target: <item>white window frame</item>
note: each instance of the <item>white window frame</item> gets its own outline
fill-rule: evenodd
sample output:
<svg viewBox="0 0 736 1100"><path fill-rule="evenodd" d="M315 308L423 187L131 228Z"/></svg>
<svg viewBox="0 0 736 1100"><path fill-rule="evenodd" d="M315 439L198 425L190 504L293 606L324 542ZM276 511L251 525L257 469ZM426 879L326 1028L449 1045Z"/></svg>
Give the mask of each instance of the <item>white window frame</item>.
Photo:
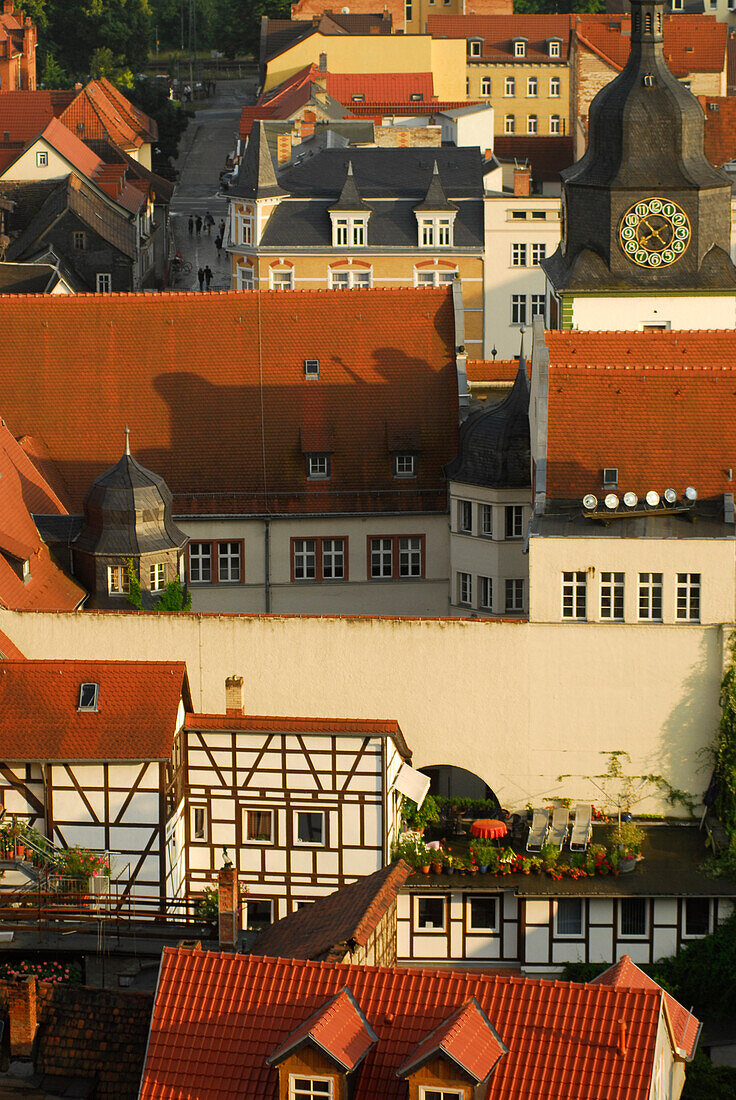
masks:
<svg viewBox="0 0 736 1100"><path fill-rule="evenodd" d="M90 682L83 682L80 686L78 705L77 710L80 712L97 712L99 699L99 684ZM84 700L85 689L87 689L88 700ZM89 689L92 689L90 693Z"/></svg>
<svg viewBox="0 0 736 1100"><path fill-rule="evenodd" d="M588 602L587 591L587 571L583 570L562 571L562 580L561 593L562 597L561 610L562 620L583 622L587 620L587 606Z"/></svg>
<svg viewBox="0 0 736 1100"><path fill-rule="evenodd" d="M472 607L473 593L473 579L472 574L465 572L457 572L457 604L460 606Z"/></svg>
<svg viewBox="0 0 736 1100"><path fill-rule="evenodd" d="M476 38L468 40L468 56L472 58L478 58L482 57L483 41L482 39Z"/></svg>
<svg viewBox="0 0 736 1100"><path fill-rule="evenodd" d="M457 527L458 533L468 534L472 535L473 531L473 502L467 499L459 498L457 502Z"/></svg>
<svg viewBox="0 0 736 1100"><path fill-rule="evenodd" d="M479 894L473 895L470 894L466 896L466 913L467 927L468 931L477 932L483 932L487 934L498 933L500 928L500 918L501 898L496 895ZM491 901L494 903L495 920L493 925L474 925L472 915L472 902L475 898Z"/></svg>
<svg viewBox="0 0 736 1100"><path fill-rule="evenodd" d="M238 584L242 582L243 573L242 554L242 542L238 540L222 540L217 543L218 582L224 584ZM234 562L237 569L237 576L233 576L233 566Z"/></svg>
<svg viewBox="0 0 736 1100"><path fill-rule="evenodd" d="M437 215L432 217L420 216L418 220L418 246L422 248L449 248L453 246L454 226L454 218L443 215Z"/></svg>
<svg viewBox="0 0 736 1100"><path fill-rule="evenodd" d="M149 584L151 592L161 592L166 586L166 567L165 563L160 562L158 563L152 563L149 567Z"/></svg>
<svg viewBox="0 0 736 1100"><path fill-rule="evenodd" d="M200 804L190 804L190 841L193 843L209 843L209 832L208 807L204 802ZM201 814L202 830L202 836L197 836L198 826L198 815Z"/></svg>
<svg viewBox="0 0 736 1100"><path fill-rule="evenodd" d="M442 1100L462 1100L466 1093L460 1090L452 1088L447 1088L443 1085L438 1086L434 1085L428 1086L420 1086L418 1100L429 1100L430 1096L434 1100L438 1097Z"/></svg>
<svg viewBox="0 0 736 1100"><path fill-rule="evenodd" d="M36 152L36 167L48 167L49 162L48 155L48 151L42 150Z"/></svg>
<svg viewBox="0 0 736 1100"><path fill-rule="evenodd" d="M524 294L511 294L511 325L526 325L527 321L527 296Z"/></svg>
<svg viewBox="0 0 736 1100"><path fill-rule="evenodd" d="M623 622L625 617L625 573L621 571L602 571L600 575L600 620L611 622ZM616 606L617 602L620 606L620 613L617 613Z"/></svg>
<svg viewBox="0 0 736 1100"><path fill-rule="evenodd" d="M546 318L546 294L532 294L530 297L530 316L533 321L534 316L539 316Z"/></svg>
<svg viewBox="0 0 736 1100"><path fill-rule="evenodd" d="M364 247L367 242L367 226L368 220L365 216L351 219L350 233L351 247Z"/></svg>
<svg viewBox="0 0 736 1100"><path fill-rule="evenodd" d="M546 243L541 242L531 243L531 266L536 267L540 266L542 260L546 259Z"/></svg>
<svg viewBox="0 0 736 1100"><path fill-rule="evenodd" d="M520 39L516 39L513 43L514 47L514 58L522 58L526 57L526 41Z"/></svg>
<svg viewBox="0 0 736 1100"><path fill-rule="evenodd" d="M569 897L556 899L554 903L554 936L559 939L572 940L585 938L585 915L583 902L582 898ZM560 904L566 902L577 902L580 907L580 930L573 932L565 932L561 931L559 926L560 908Z"/></svg>
<svg viewBox="0 0 736 1100"><path fill-rule="evenodd" d="M107 569L108 583L108 594L116 597L120 596L124 597L130 592L130 585L126 565L114 566L108 565Z"/></svg>
<svg viewBox="0 0 736 1100"><path fill-rule="evenodd" d="M550 77L549 88L549 98L561 98L561 78L557 76Z"/></svg>
<svg viewBox="0 0 736 1100"><path fill-rule="evenodd" d="M293 559L292 568L295 581L308 581L313 582L317 580L317 562L318 542L316 538L294 539L292 546ZM313 575L309 575L310 561L312 565L312 571Z"/></svg>
<svg viewBox="0 0 736 1100"><path fill-rule="evenodd" d="M506 578L504 587L505 589L505 612L523 612L524 608L525 590L525 585L524 578Z"/></svg>
<svg viewBox="0 0 736 1100"><path fill-rule="evenodd" d="M479 575L477 579L478 581L478 608L489 612L493 610L493 578L487 576Z"/></svg>
<svg viewBox="0 0 736 1100"><path fill-rule="evenodd" d="M527 135L536 135L538 132L538 116L534 114L527 116Z"/></svg>
<svg viewBox="0 0 736 1100"><path fill-rule="evenodd" d="M307 478L311 480L329 480L331 475L331 456L326 453L315 453L306 454L306 464Z"/></svg>
<svg viewBox="0 0 736 1100"><path fill-rule="evenodd" d="M211 584L213 576L213 568L212 541L190 541L188 545L189 579L189 584ZM203 571L202 567L205 562L209 562L209 576L204 579L202 575ZM193 552L193 547L207 547L206 551L201 551ZM196 564L198 574L197 578L193 576L193 566Z"/></svg>
<svg viewBox="0 0 736 1100"><path fill-rule="evenodd" d="M700 619L702 592L702 573L695 573L677 572L676 577L676 619L680 622L690 622L699 623Z"/></svg>
<svg viewBox="0 0 736 1100"><path fill-rule="evenodd" d="M282 291L290 291L294 289L294 268L280 270L270 269L269 276L270 289Z"/></svg>
<svg viewBox="0 0 736 1100"><path fill-rule="evenodd" d="M506 540L517 540L523 538L524 532L524 512L523 505L516 505L512 504L504 506L504 532Z"/></svg>
<svg viewBox="0 0 736 1100"><path fill-rule="evenodd" d="M552 40L548 42L548 56L551 58L561 58L561 43L557 40Z"/></svg>
<svg viewBox="0 0 736 1100"><path fill-rule="evenodd" d="M349 225L349 219L345 218L336 218L334 222L333 231L333 246L338 247L348 247Z"/></svg>
<svg viewBox="0 0 736 1100"><path fill-rule="evenodd" d="M310 1073L301 1073L297 1074L289 1074L289 1087L288 1096L289 1100L333 1100L334 1094L332 1078L317 1076ZM310 1085L315 1083L328 1085L328 1091L315 1092L310 1086L309 1092L302 1089L297 1090L297 1082L305 1082Z"/></svg>
<svg viewBox="0 0 736 1100"><path fill-rule="evenodd" d="M516 242L511 244L511 267L527 267L527 244L524 242Z"/></svg>
<svg viewBox="0 0 736 1100"><path fill-rule="evenodd" d="M342 537L334 538L328 537L321 540L320 549L322 581L340 581L345 580L346 568L346 540Z"/></svg>
<svg viewBox="0 0 736 1100"><path fill-rule="evenodd" d="M424 268L420 269L415 266L414 273L414 284L416 288L435 287L445 284L454 282L457 275L457 268Z"/></svg>
<svg viewBox="0 0 736 1100"><path fill-rule="evenodd" d="M714 907L712 898L683 898L682 912L681 935L683 939L690 940L699 940L712 933L714 929ZM689 901L705 901L708 905L708 930L704 933L693 933L687 931L687 905Z"/></svg>
<svg viewBox="0 0 736 1100"><path fill-rule="evenodd" d="M635 897L623 897L619 898L617 921L617 935L619 940L643 940L648 939L649 935L650 917L650 906L648 898L639 896ZM624 903L633 901L642 902L644 907L644 926L643 931L634 933L623 931L623 913Z"/></svg>
<svg viewBox="0 0 736 1100"><path fill-rule="evenodd" d="M372 269L363 269L348 268L336 270L331 268L329 272L330 282L330 289L335 290L370 289L372 286Z"/></svg>
<svg viewBox="0 0 736 1100"><path fill-rule="evenodd" d="M96 273L96 293L112 293L112 273Z"/></svg>
<svg viewBox="0 0 736 1100"><path fill-rule="evenodd" d="M504 81L504 98L511 98L515 96L515 77L511 76L507 76Z"/></svg>
<svg viewBox="0 0 736 1100"><path fill-rule="evenodd" d="M549 129L550 135L560 135L562 131L561 128L561 116L558 114L554 114L550 116L549 123Z"/></svg>
<svg viewBox="0 0 736 1100"><path fill-rule="evenodd" d="M424 549L421 536L398 536L398 575L399 579L421 578L423 573L423 555Z"/></svg>
<svg viewBox="0 0 736 1100"><path fill-rule="evenodd" d="M389 537L376 537L370 539L369 550L368 575L370 579L391 579L393 575L393 550L394 540Z"/></svg>
<svg viewBox="0 0 736 1100"><path fill-rule="evenodd" d="M479 516L478 521L478 535L483 538L490 539L493 537L493 505L481 502L478 509Z"/></svg>
<svg viewBox="0 0 736 1100"><path fill-rule="evenodd" d="M421 934L446 932L448 915L447 913L448 901L446 895L420 895L418 894L414 896L416 902L413 915L413 929L415 933ZM420 902L430 900L442 902L442 926L420 927Z"/></svg>
<svg viewBox="0 0 736 1100"><path fill-rule="evenodd" d="M659 572L639 572L638 577L638 621L660 623L664 620L662 616L663 606L663 574ZM659 614L655 616L655 593L658 593L659 607ZM643 601L645 614L642 613Z"/></svg>
<svg viewBox="0 0 736 1100"><path fill-rule="evenodd" d="M254 289L254 271L253 267L243 267L239 266L237 269L238 289L242 291Z"/></svg>
<svg viewBox="0 0 736 1100"><path fill-rule="evenodd" d="M323 848L327 846L327 816L326 811L312 808L302 807L293 810L293 841L295 846L313 848ZM321 831L322 839L318 841L304 841L299 838L299 814L321 815L322 821L322 829Z"/></svg>
<svg viewBox="0 0 736 1100"><path fill-rule="evenodd" d="M531 76L527 78L527 90L526 94L527 98L538 98L539 84L537 76Z"/></svg>
<svg viewBox="0 0 736 1100"><path fill-rule="evenodd" d="M245 246L252 246L254 242L254 216L251 214L238 215L238 243Z"/></svg>
<svg viewBox="0 0 736 1100"><path fill-rule="evenodd" d="M276 815L275 810L269 807L262 808L245 806L242 812L242 844L247 845L263 846L275 844L275 831ZM270 817L271 825L269 837L265 839L248 837L248 817L249 813L267 813Z"/></svg>
<svg viewBox="0 0 736 1100"><path fill-rule="evenodd" d="M416 454L408 452L394 453L394 477L404 479L417 477L417 458Z"/></svg>
<svg viewBox="0 0 736 1100"><path fill-rule="evenodd" d="M506 115L504 119L504 134L510 135L515 133L515 115Z"/></svg>
<svg viewBox="0 0 736 1100"><path fill-rule="evenodd" d="M482 96L486 96L490 97L492 94L492 78L489 76L483 76L481 79L481 89L480 93Z"/></svg>

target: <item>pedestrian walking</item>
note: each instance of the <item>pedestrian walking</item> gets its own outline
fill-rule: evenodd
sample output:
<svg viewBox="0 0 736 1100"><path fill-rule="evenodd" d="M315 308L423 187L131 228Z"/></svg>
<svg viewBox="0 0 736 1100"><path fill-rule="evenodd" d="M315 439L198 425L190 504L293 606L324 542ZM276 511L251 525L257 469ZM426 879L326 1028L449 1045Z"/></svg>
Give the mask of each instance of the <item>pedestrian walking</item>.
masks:
<svg viewBox="0 0 736 1100"><path fill-rule="evenodd" d="M222 236L218 235L215 240L215 244L217 251L217 257L219 262L221 256L222 247L223 241Z"/></svg>
<svg viewBox="0 0 736 1100"><path fill-rule="evenodd" d="M202 217L197 214L195 221L196 232L198 236L201 234L202 224Z"/></svg>
<svg viewBox="0 0 736 1100"><path fill-rule="evenodd" d="M225 220L221 219L219 226L219 234L222 240L224 240L225 226Z"/></svg>
<svg viewBox="0 0 736 1100"><path fill-rule="evenodd" d="M208 264L205 268L203 273L205 282L205 289L208 291L210 287L210 283L213 275L213 273L211 269Z"/></svg>
<svg viewBox="0 0 736 1100"><path fill-rule="evenodd" d="M188 221L188 227L189 235L192 236L194 229L194 219L192 215L190 215Z"/></svg>
<svg viewBox="0 0 736 1100"><path fill-rule="evenodd" d="M198 276L197 274L199 285L199 290L203 291L204 287L205 277L205 271L201 266L198 270Z"/></svg>
<svg viewBox="0 0 736 1100"><path fill-rule="evenodd" d="M204 227L208 235L211 233L211 229L214 225L215 221L209 210L205 213L204 222Z"/></svg>

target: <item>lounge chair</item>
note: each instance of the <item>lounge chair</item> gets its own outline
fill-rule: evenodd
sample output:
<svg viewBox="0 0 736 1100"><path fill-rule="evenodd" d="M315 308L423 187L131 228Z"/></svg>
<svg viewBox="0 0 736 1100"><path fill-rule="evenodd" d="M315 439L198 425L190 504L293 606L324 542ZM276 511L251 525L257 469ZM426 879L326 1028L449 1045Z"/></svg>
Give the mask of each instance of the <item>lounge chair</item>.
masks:
<svg viewBox="0 0 736 1100"><path fill-rule="evenodd" d="M574 809L574 814L570 846L570 851L585 852L592 835L592 808L589 804L577 804Z"/></svg>
<svg viewBox="0 0 736 1100"><path fill-rule="evenodd" d="M549 814L547 809L534 809L526 847L526 851L540 851L546 840L549 826Z"/></svg>
<svg viewBox="0 0 736 1100"><path fill-rule="evenodd" d="M557 806L553 809L552 824L549 833L547 842L558 847L561 850L567 836L569 820L569 811L567 807L561 806Z"/></svg>

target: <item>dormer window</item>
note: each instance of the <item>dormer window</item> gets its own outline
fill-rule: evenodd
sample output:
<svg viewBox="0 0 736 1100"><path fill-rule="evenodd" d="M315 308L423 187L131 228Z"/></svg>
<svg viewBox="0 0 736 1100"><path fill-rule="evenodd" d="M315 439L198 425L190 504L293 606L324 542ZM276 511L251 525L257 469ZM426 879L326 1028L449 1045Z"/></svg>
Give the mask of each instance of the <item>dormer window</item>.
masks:
<svg viewBox="0 0 736 1100"><path fill-rule="evenodd" d="M82 683L80 687L78 707L78 711L98 711L99 684L95 683Z"/></svg>
<svg viewBox="0 0 736 1100"><path fill-rule="evenodd" d="M417 467L416 460L416 455L412 453L401 452L394 455L394 476L398 478L412 478L416 476Z"/></svg>
<svg viewBox="0 0 736 1100"><path fill-rule="evenodd" d="M367 242L367 231L368 217L364 215L353 215L336 216L332 214L333 234L333 247L364 247Z"/></svg>
<svg viewBox="0 0 736 1100"><path fill-rule="evenodd" d="M410 101L417 101L421 102L424 98L423 93L410 93Z"/></svg>
<svg viewBox="0 0 736 1100"><path fill-rule="evenodd" d="M307 477L311 479L320 480L330 479L330 455L326 453L311 453L306 455Z"/></svg>
<svg viewBox="0 0 736 1100"><path fill-rule="evenodd" d="M315 380L319 378L319 373L320 363L319 359L304 359L303 363L304 367L304 375L305 379Z"/></svg>
<svg viewBox="0 0 736 1100"><path fill-rule="evenodd" d="M561 58L561 42L557 39L550 39L548 42L548 56L551 58Z"/></svg>
<svg viewBox="0 0 736 1100"><path fill-rule="evenodd" d="M525 58L527 45L526 39L521 38L513 39L514 57L517 58Z"/></svg>
<svg viewBox="0 0 736 1100"><path fill-rule="evenodd" d="M289 1091L288 1096L289 1100L303 1100L312 1099L330 1100L334 1096L333 1089L333 1080L329 1078L304 1077L295 1075L289 1075Z"/></svg>
<svg viewBox="0 0 736 1100"><path fill-rule="evenodd" d="M130 584L126 567L122 566L108 566L108 594L116 596L123 596L128 594L130 590Z"/></svg>
<svg viewBox="0 0 736 1100"><path fill-rule="evenodd" d="M419 222L419 246L424 247L451 247L453 243L453 225L454 217L420 217Z"/></svg>
<svg viewBox="0 0 736 1100"><path fill-rule="evenodd" d="M482 56L483 44L483 39L471 39L468 43L468 53L471 58L479 58Z"/></svg>
<svg viewBox="0 0 736 1100"><path fill-rule="evenodd" d="M604 488L614 488L618 486L618 468L603 468L602 477L602 483Z"/></svg>
<svg viewBox="0 0 736 1100"><path fill-rule="evenodd" d="M361 103L365 101L365 95L362 93L356 93L351 96L352 102Z"/></svg>

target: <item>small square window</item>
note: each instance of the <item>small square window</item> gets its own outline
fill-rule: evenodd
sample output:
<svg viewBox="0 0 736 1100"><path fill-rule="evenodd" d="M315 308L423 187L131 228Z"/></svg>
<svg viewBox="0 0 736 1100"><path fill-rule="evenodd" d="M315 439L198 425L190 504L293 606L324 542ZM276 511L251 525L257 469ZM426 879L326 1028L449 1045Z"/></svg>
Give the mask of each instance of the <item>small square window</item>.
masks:
<svg viewBox="0 0 736 1100"><path fill-rule="evenodd" d="M74 231L73 236L73 246L74 250L85 250L86 246L86 233L83 231Z"/></svg>
<svg viewBox="0 0 736 1100"><path fill-rule="evenodd" d="M416 926L418 930L431 931L443 931L445 927L446 898L441 897L420 897L416 899L417 904L416 915Z"/></svg>
<svg viewBox="0 0 736 1100"><path fill-rule="evenodd" d="M557 935L561 937L580 937L583 933L583 923L582 898L559 898L555 904L555 930Z"/></svg>
<svg viewBox="0 0 736 1100"><path fill-rule="evenodd" d="M208 840L207 819L207 810L205 806L190 806L190 815L191 837L193 841L205 842Z"/></svg>
<svg viewBox="0 0 736 1100"><path fill-rule="evenodd" d="M498 899L492 896L484 895L471 896L468 899L469 930L498 931Z"/></svg>
<svg viewBox="0 0 736 1100"><path fill-rule="evenodd" d="M246 926L249 931L260 931L272 923L272 901L261 899L259 900L248 900L246 903Z"/></svg>
<svg viewBox="0 0 736 1100"><path fill-rule="evenodd" d="M307 476L311 479L329 479L330 475L330 456L327 454L309 454L307 457Z"/></svg>
<svg viewBox="0 0 736 1100"><path fill-rule="evenodd" d="M646 898L640 897L624 898L620 899L619 924L619 933L621 937L631 937L640 938L648 935L648 902Z"/></svg>
<svg viewBox="0 0 736 1100"><path fill-rule="evenodd" d="M314 846L325 846L325 811L295 811L295 843L299 845Z"/></svg>
<svg viewBox="0 0 736 1100"><path fill-rule="evenodd" d="M37 167L44 167L48 166L48 151L40 151L36 153L36 163Z"/></svg>
<svg viewBox="0 0 736 1100"><path fill-rule="evenodd" d="M273 830L273 820L274 816L272 810L249 810L245 810L245 840L250 843L273 843L274 839Z"/></svg>
<svg viewBox="0 0 736 1100"><path fill-rule="evenodd" d="M618 486L618 468L604 468L602 474L602 483L604 488L614 488Z"/></svg>
<svg viewBox="0 0 736 1100"><path fill-rule="evenodd" d="M409 453L397 453L394 457L394 476L408 478L416 476L416 455Z"/></svg>
<svg viewBox="0 0 736 1100"><path fill-rule="evenodd" d="M83 683L80 687L78 707L78 711L98 711L99 684L95 683Z"/></svg>
<svg viewBox="0 0 736 1100"><path fill-rule="evenodd" d="M153 563L149 569L149 582L151 591L160 591L165 587L166 581L166 567L164 563Z"/></svg>
<svg viewBox="0 0 736 1100"><path fill-rule="evenodd" d="M320 362L319 359L306 359L302 362L304 363L304 376L308 379L319 379Z"/></svg>
<svg viewBox="0 0 736 1100"><path fill-rule="evenodd" d="M684 921L683 936L688 937L702 937L710 934L711 902L709 898L685 898L684 903Z"/></svg>

